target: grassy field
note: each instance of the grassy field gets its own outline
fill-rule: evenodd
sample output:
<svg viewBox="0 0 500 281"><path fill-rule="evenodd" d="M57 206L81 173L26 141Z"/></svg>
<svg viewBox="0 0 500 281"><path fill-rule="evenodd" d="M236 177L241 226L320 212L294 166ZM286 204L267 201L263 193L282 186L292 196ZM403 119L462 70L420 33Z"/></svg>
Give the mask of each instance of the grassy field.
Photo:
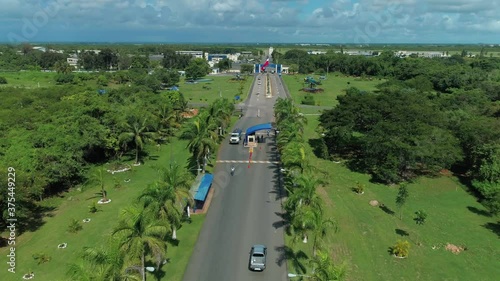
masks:
<svg viewBox="0 0 500 281"><path fill-rule="evenodd" d="M212 81L206 82L200 82L196 84L186 84L184 79L181 80L179 90L186 98L189 102L198 103L210 103L221 96L234 101L236 95L240 95L240 100L246 99L253 81L253 77L249 76L243 81L232 80L233 76L206 76L205 79L213 79ZM240 94L240 88L242 87L241 92L244 94Z"/></svg>
<svg viewBox="0 0 500 281"><path fill-rule="evenodd" d="M28 71L20 71L18 72L0 72L0 76L6 78L8 84L1 84L0 87L10 87L8 86L31 88L42 87L46 87L55 85L54 78L56 74L55 72Z"/></svg>
<svg viewBox="0 0 500 281"><path fill-rule="evenodd" d="M437 178L422 178L408 186L410 195L403 209L403 220L399 219L400 212L395 203L398 188L371 183L369 175L352 172L343 165L316 158L310 150L308 155L320 178L327 178L327 184L317 190L326 204L326 216L338 221L340 231L336 233L329 233L325 240L327 247L338 264L347 262L348 280L426 280L497 280L500 275L500 268L498 264L500 257L498 218L490 217L482 206L465 189L454 177L444 176ZM397 259L389 254L389 247L393 246L398 239L408 240L411 245L409 257L405 259ZM317 134L313 131L318 123L316 116L308 116L309 122L304 135L314 138ZM423 210L429 214L425 225L417 225L413 219L416 210ZM454 254L444 249L447 243L467 248L462 253ZM356 194L352 190L357 181L366 186L363 196ZM299 242L292 247L304 250L311 257L311 245ZM369 204L370 200L377 200L388 208L373 207ZM290 272L295 272L293 266L289 265Z"/></svg>
<svg viewBox="0 0 500 281"><path fill-rule="evenodd" d="M186 148L186 141L175 140L172 144L165 145L159 150L155 147L149 148L151 159L146 158L144 165L133 167L131 171L113 174L107 173L105 178L108 197L113 201L109 204L100 206L100 211L94 214L89 213L89 207L91 203L98 200L95 195L99 188L90 186L81 190L73 189L59 197L55 197L42 202L47 206L52 206L56 209L49 216L44 219L44 225L34 232L25 233L16 238L16 274L1 273L1 280L21 280L23 274L33 271L37 280L66 280L65 275L68 263L77 261L77 256L83 246L99 246L110 233L116 225L120 210L133 203L140 193L144 189L157 178L157 167L166 166L171 160L185 166L186 159L190 156ZM171 262L164 267L166 274L162 280L181 280L203 221L203 216L193 216L192 224L185 224L178 232L179 246L170 246L168 254ZM90 222L82 224L84 228L76 234L68 233L67 228L73 218L81 221L86 218L91 218ZM38 266L32 256L39 253L43 253L51 257L51 261ZM59 243L68 243L67 249L57 249ZM122 184L122 187L117 189L112 187L115 180ZM7 248L1 248L0 253L4 258L7 254ZM127 163L133 163L132 157Z"/></svg>
<svg viewBox="0 0 500 281"><path fill-rule="evenodd" d="M367 78L347 77L337 73L330 73L326 80L319 80L319 75L312 75L316 81L321 81L322 85L318 85L317 88L321 88L325 92L313 94L316 104L322 106L334 106L338 103L336 99L337 96L345 94L345 90L351 87L355 87L361 90L368 91L372 91L376 89L375 86L383 81L373 78ZM286 84L291 95L295 103L300 104L304 97L306 92L300 90L305 87L310 87L310 85L304 84L304 79L309 75L282 75L283 79Z"/></svg>

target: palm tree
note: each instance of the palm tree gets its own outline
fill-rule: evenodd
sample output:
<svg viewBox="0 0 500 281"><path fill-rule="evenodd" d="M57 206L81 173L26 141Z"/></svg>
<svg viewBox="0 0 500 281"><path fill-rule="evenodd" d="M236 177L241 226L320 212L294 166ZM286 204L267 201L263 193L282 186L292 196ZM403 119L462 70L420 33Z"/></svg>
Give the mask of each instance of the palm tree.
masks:
<svg viewBox="0 0 500 281"><path fill-rule="evenodd" d="M305 154L305 144L301 142L294 141L287 144L281 151L282 157L281 155L281 160L285 169L289 169L291 170L298 169L302 173L309 166Z"/></svg>
<svg viewBox="0 0 500 281"><path fill-rule="evenodd" d="M149 187L139 198L145 206L151 208L153 213L160 219L166 219L170 224L172 232L172 239L177 240L176 231L181 225L184 208L183 203L186 199L190 203L193 201L191 193L189 192L190 184L190 176L179 164L171 164L168 168L161 171L160 180Z"/></svg>
<svg viewBox="0 0 500 281"><path fill-rule="evenodd" d="M158 106L157 111L155 115L158 120L159 125L158 126L158 132L161 137L165 138L173 134L173 128L179 127L178 118L178 112L174 109L168 104L162 104Z"/></svg>
<svg viewBox="0 0 500 281"><path fill-rule="evenodd" d="M322 181L312 176L308 175L302 175L297 176L294 181L295 185L294 189L289 189L290 195L285 203L286 209L291 211L292 213L297 210L304 206L309 206L318 210L322 210L322 200L319 196L316 191L317 187L322 183Z"/></svg>
<svg viewBox="0 0 500 281"><path fill-rule="evenodd" d="M171 186L163 186L160 182L156 182L151 185L140 195L139 199L142 203L145 208L148 208L151 213L154 214L155 218L164 221L168 221L173 231L172 238L174 239L176 229L180 224L182 213L179 209L175 203L175 189Z"/></svg>
<svg viewBox="0 0 500 281"><path fill-rule="evenodd" d="M317 255L310 260L310 264L312 268L312 273L309 278L313 280L324 281L330 281L343 280L346 274L345 265L339 266L335 266L330 256L326 252L318 251Z"/></svg>
<svg viewBox="0 0 500 281"><path fill-rule="evenodd" d="M136 148L135 164L139 164L139 153L143 148L145 142L153 139L157 137L157 135L154 131L153 127L149 124L147 118L140 118L132 114L124 125L127 131L128 132L123 132L120 136L120 142L125 145L130 141L134 141Z"/></svg>
<svg viewBox="0 0 500 281"><path fill-rule="evenodd" d="M118 226L113 230L112 235L119 237L119 249L126 253L128 259L132 261L140 260L140 272L142 276L142 280L145 281L146 277L145 270L145 258L147 254L151 254L156 258L158 262L163 259L166 253L166 249L167 245L164 239L168 232L168 226L163 220L158 220L146 209L136 205L122 210L121 214L122 218L119 222Z"/></svg>
<svg viewBox="0 0 500 281"><path fill-rule="evenodd" d="M57 73L61 73L66 74L71 73L71 72L76 69L70 65L65 61L56 61L54 65L54 69L55 69Z"/></svg>
<svg viewBox="0 0 500 281"><path fill-rule="evenodd" d="M176 163L171 163L167 168L160 171L160 179L163 185L169 186L173 186L175 191L175 201L181 209L184 206L182 205L185 200L189 203L193 203L192 195L189 191L191 187L192 178L190 174L186 170Z"/></svg>
<svg viewBox="0 0 500 281"><path fill-rule="evenodd" d="M67 276L76 281L85 281L89 280L96 281L115 281L127 279L131 281L133 276L128 275L124 270L125 264L125 255L120 251L116 240L110 237L108 243L105 247L96 248L86 247L81 255L82 263L80 264L73 263L68 265Z"/></svg>
<svg viewBox="0 0 500 281"><path fill-rule="evenodd" d="M219 126L225 127L229 124L232 114L234 110L234 104L227 99L223 99L219 98L212 103L209 107L207 111L208 115L207 116L207 123L212 123L218 127Z"/></svg>
<svg viewBox="0 0 500 281"><path fill-rule="evenodd" d="M313 217L316 215L314 214L321 211L319 210L315 210L309 206L302 206L296 210L291 213L291 225L293 233L293 242L295 242L301 238L303 243L308 243L308 232L313 228L311 221L314 221Z"/></svg>
<svg viewBox="0 0 500 281"><path fill-rule="evenodd" d="M216 145L217 136L215 131L216 127L212 124L208 123L205 118L207 116L203 114L195 119L190 125L184 133L183 138L189 138L190 140L187 147L198 164L203 160L203 173L205 172L205 168L207 159L210 151L215 149Z"/></svg>
<svg viewBox="0 0 500 281"><path fill-rule="evenodd" d="M108 201L107 197L107 193L105 190L104 170L105 169L100 168L92 175L92 179L91 180L98 184L101 190L102 198L103 201Z"/></svg>
<svg viewBox="0 0 500 281"><path fill-rule="evenodd" d="M334 232L338 232L338 225L334 220L330 219L324 219L321 212L315 212L310 222L305 222L311 226L311 231L313 243L312 242L313 252L313 257L316 256L318 247L320 246L323 241L323 239L326 235L328 230L332 230Z"/></svg>

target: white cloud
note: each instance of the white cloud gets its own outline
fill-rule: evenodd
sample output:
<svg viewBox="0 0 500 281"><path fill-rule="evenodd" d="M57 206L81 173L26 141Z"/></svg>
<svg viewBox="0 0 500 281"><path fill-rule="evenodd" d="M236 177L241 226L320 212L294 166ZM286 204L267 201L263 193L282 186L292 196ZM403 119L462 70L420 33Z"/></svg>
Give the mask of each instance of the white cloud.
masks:
<svg viewBox="0 0 500 281"><path fill-rule="evenodd" d="M395 40L395 33L401 43L404 39L426 41L432 32L436 38L446 39L449 32L463 31L463 40L470 40L480 35L477 31L490 32L499 32L500 1L482 0L337 0L314 1L286 0L103 0L3 0L0 12L0 37L12 30L20 30L27 20L32 20L34 15L41 12L47 4L58 3L59 12L51 16L45 28L63 27L68 30L89 30L98 36L108 30L124 30L124 34L128 29L187 34L191 36L198 34L197 38L212 38L201 34L205 30L223 30L228 33L234 32L234 38L243 38L251 40L258 38L267 38L271 40L303 41L305 38L318 41L339 40L349 41L359 31L374 29L377 36L369 37L370 42L389 40ZM220 36L224 39L231 40L231 35ZM150 34L149 38L158 38L158 35ZM490 35L489 40L500 40ZM242 34L253 34L253 36L242 36Z"/></svg>

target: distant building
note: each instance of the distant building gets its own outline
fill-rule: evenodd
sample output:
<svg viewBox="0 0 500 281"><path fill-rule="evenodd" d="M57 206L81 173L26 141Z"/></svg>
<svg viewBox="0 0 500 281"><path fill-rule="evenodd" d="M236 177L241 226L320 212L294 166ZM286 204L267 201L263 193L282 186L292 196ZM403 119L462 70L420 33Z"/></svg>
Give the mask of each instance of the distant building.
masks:
<svg viewBox="0 0 500 281"><path fill-rule="evenodd" d="M402 58L413 56L429 58L436 58L449 57L445 52L427 51L397 51L395 54L395 56Z"/></svg>
<svg viewBox="0 0 500 281"><path fill-rule="evenodd" d="M324 51L308 51L306 52L310 55L318 55L325 54L328 52Z"/></svg>
<svg viewBox="0 0 500 281"><path fill-rule="evenodd" d="M71 66L75 68L75 69L78 68L78 62L79 60L77 55L72 55L68 58L67 59L67 63Z"/></svg>
<svg viewBox="0 0 500 281"><path fill-rule="evenodd" d="M77 50L77 54L87 52L93 52L94 54L98 54L102 51L100 50Z"/></svg>
<svg viewBox="0 0 500 281"><path fill-rule="evenodd" d="M159 61L163 60L164 56L162 55L149 55L149 60L152 61Z"/></svg>
<svg viewBox="0 0 500 281"><path fill-rule="evenodd" d="M210 67L215 67L217 63L224 59L228 59L233 62L235 62L237 61L240 54L241 53L231 54L213 54L205 53L205 59L207 60Z"/></svg>
<svg viewBox="0 0 500 281"><path fill-rule="evenodd" d="M348 50L343 53L352 56L356 55L361 56L365 56L369 57L370 56L375 56L379 55L379 52L377 51L372 51L352 50Z"/></svg>
<svg viewBox="0 0 500 281"><path fill-rule="evenodd" d="M38 46L33 46L32 49L35 50L43 52L47 52L47 48L46 47ZM53 53L57 53L62 54L64 53L64 51L60 50L49 49L48 51Z"/></svg>
<svg viewBox="0 0 500 281"><path fill-rule="evenodd" d="M190 55L195 58L203 58L203 51L176 51L176 54L185 55Z"/></svg>

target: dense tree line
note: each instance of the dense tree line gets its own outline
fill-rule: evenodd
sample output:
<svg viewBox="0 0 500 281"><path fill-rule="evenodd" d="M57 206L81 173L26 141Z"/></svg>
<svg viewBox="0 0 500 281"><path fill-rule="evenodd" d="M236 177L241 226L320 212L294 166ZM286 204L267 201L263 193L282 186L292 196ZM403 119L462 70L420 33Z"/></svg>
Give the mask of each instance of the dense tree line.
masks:
<svg viewBox="0 0 500 281"><path fill-rule="evenodd" d="M79 59L78 64L78 69L88 71L111 70L126 70L132 68L156 68L156 62L150 60L149 55L162 55L163 57L159 64L165 68L171 70L183 70L187 68L193 57L189 55L177 54L176 51L183 50L193 50L202 51L210 53L236 53L244 51L251 51L253 56L260 52L255 48L214 46L210 47L201 47L178 45L174 46L154 45L137 46L131 45L44 45L45 51L34 49L32 45L28 44L18 45L19 46L7 45L0 46L0 70L18 71L19 70L53 70L57 62L65 62L69 56L77 54ZM230 68L231 64L227 61L220 65L222 69Z"/></svg>
<svg viewBox="0 0 500 281"><path fill-rule="evenodd" d="M340 72L346 75L385 78L386 82L379 85L375 93L363 92L353 88L346 91L346 95L338 98L339 104L335 109L327 111L320 117L321 129L325 133L324 141L329 154L346 158L353 169L370 172L376 180L389 183L411 180L420 175L435 175L444 169L451 169L466 178L492 212L500 212L500 164L498 156L500 143L500 110L497 103L500 99L500 59L488 57L483 52L473 58L467 52L442 58L396 57L392 51L386 51L375 57L351 56L340 53L329 53L321 55L309 55L304 49L292 49L285 53L273 52L273 60L288 64L300 73L313 73Z"/></svg>
<svg viewBox="0 0 500 281"><path fill-rule="evenodd" d="M16 206L22 231L27 229L33 219L39 218L37 204L42 199L85 181L87 168L93 164L122 160L127 155L138 162L144 154L144 144L149 140L160 144L166 141L175 131L182 119L180 114L185 110L186 102L180 92L166 92L154 95L149 88L143 86L125 87L102 93L77 86L41 88L32 90L9 88L0 88L0 94L3 106L0 110L0 161L3 171L12 166L18 171L16 175L16 195L18 202ZM0 204L6 210L5 202L7 188L2 188ZM5 226L5 214L3 214L0 224Z"/></svg>
<svg viewBox="0 0 500 281"><path fill-rule="evenodd" d="M273 61L292 66L298 73L307 74L315 72L319 74L336 71L350 76L372 76L397 79L403 81L414 79L417 84L422 81L427 85L432 85L432 89L439 92L449 92L457 88L473 89L479 88L497 91L490 94L493 100L499 100L498 91L500 87L500 58L479 57L475 58L465 58L457 54L446 58L397 58L392 51L383 52L378 56L373 57L357 56L352 56L340 53L329 53L321 55L309 55L305 50L297 49L292 49L283 54L276 51L272 53Z"/></svg>
<svg viewBox="0 0 500 281"><path fill-rule="evenodd" d="M483 89L455 89L446 94L427 91L422 88L423 83L418 83L412 78L403 82L397 80L380 85L377 93L363 92L354 88L348 89L345 96L338 97L339 105L334 109L324 112L319 119L324 135L324 140L330 154L348 159L350 165L353 169L370 172L376 180L387 183L396 183L413 179L420 175L437 175L442 169L450 169L470 181L472 186L492 212L499 212L500 176L500 164L498 155L500 147L500 111L497 104L491 98L499 94L486 93Z"/></svg>

